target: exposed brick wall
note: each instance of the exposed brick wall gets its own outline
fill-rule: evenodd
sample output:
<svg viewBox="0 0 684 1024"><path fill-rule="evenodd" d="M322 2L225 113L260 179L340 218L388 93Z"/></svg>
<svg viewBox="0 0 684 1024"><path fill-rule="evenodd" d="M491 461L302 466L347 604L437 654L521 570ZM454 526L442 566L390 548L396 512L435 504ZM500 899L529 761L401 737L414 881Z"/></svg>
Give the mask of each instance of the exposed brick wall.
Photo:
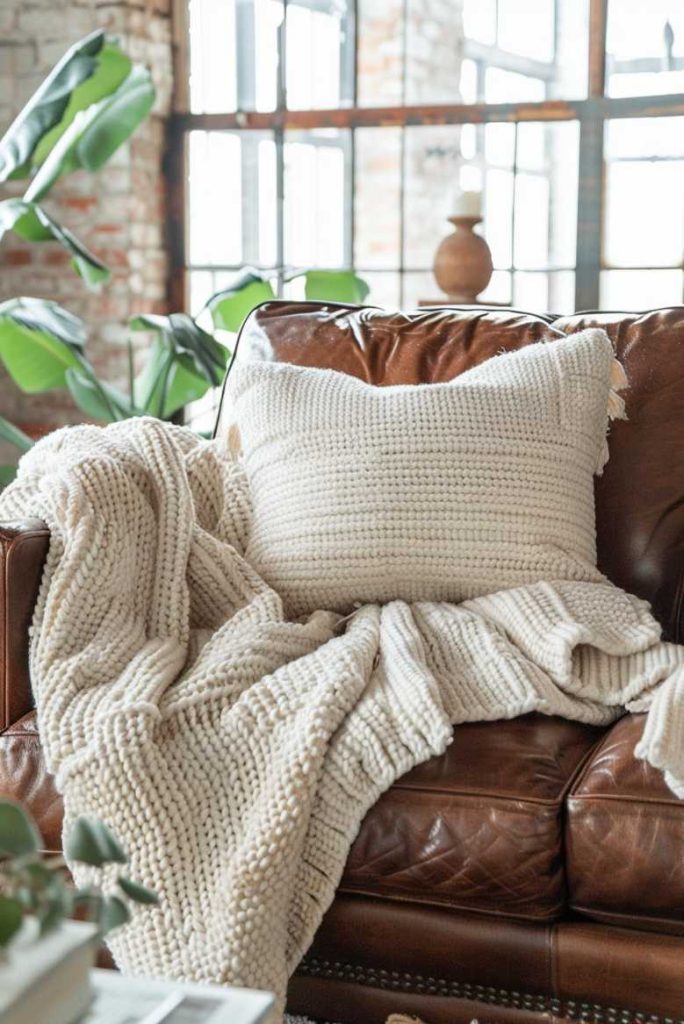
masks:
<svg viewBox="0 0 684 1024"><path fill-rule="evenodd" d="M30 246L8 234L0 247L0 300L22 294L54 299L85 320L89 326L88 352L99 370L113 383L122 383L127 369L127 319L136 312L165 310L166 262L164 240L164 197L161 167L164 145L164 121L169 110L172 78L170 0L0 0L0 135L49 70L71 44L99 26L118 37L129 57L150 67L158 94L154 111L132 139L116 153L108 165L95 176L80 171L64 179L45 201L46 209L78 235L112 270L112 279L97 292L90 292L69 266L68 255L51 243ZM44 429L83 418L66 393L56 392L31 397L22 394L0 370L0 414L32 428ZM0 184L0 195L21 194L26 183Z"/></svg>

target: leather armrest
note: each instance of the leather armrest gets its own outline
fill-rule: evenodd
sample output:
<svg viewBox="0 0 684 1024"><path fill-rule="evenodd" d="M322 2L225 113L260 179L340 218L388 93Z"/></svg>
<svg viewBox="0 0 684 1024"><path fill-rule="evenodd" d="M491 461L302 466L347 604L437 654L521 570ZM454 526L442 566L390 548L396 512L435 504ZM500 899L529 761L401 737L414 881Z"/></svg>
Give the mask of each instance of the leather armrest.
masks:
<svg viewBox="0 0 684 1024"><path fill-rule="evenodd" d="M28 662L29 629L41 579L43 567L49 546L49 530L45 523L37 519L24 519L0 524L0 732L5 730L33 707Z"/></svg>

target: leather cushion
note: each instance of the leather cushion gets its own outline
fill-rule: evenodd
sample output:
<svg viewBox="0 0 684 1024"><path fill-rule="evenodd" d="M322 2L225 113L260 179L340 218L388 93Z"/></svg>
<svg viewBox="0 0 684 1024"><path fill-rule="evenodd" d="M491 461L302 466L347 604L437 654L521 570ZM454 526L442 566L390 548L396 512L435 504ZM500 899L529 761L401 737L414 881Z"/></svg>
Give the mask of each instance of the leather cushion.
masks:
<svg viewBox="0 0 684 1024"><path fill-rule="evenodd" d="M563 798L586 757L601 735L600 730L581 724L535 714L509 721L456 726L453 743L445 754L421 764L388 790L366 816L350 854L340 888L344 892L360 893L423 904L434 904L534 920L551 920L561 915L566 898L562 853Z"/></svg>
<svg viewBox="0 0 684 1024"><path fill-rule="evenodd" d="M634 756L633 750L641 735L645 716L626 716L608 732L587 763L567 802L567 868L570 904L575 910L603 921L684 935L684 806L668 789L660 772Z"/></svg>
<svg viewBox="0 0 684 1024"><path fill-rule="evenodd" d="M34 817L41 833L48 852L58 852L61 848L62 800L56 790L53 777L47 770L36 724L36 713L31 711L0 735L0 796L22 803Z"/></svg>
<svg viewBox="0 0 684 1024"><path fill-rule="evenodd" d="M564 921L543 925L412 906L390 901L338 895L325 917L288 990L288 1009L314 1017L360 1024L384 1020L389 1012L415 1013L432 1024L467 1024L474 1019L490 1024L557 1024L584 1021L608 1024L684 1024L684 938L616 928L585 921Z"/></svg>
<svg viewBox="0 0 684 1024"><path fill-rule="evenodd" d="M681 456L684 415L684 306L641 313L583 313L555 321L555 326L568 333L592 327L605 328L626 371L631 385L625 393L628 421L612 423L610 434L610 458L603 475L595 482L599 567L615 584L650 601L669 638L684 643L684 559L681 552L684 533L684 460Z"/></svg>

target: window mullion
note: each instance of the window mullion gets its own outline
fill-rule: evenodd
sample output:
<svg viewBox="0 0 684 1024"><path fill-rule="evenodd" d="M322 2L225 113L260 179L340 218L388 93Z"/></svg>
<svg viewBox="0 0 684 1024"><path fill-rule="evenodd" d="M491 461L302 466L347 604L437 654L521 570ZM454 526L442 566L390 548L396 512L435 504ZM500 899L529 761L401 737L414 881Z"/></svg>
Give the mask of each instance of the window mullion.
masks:
<svg viewBox="0 0 684 1024"><path fill-rule="evenodd" d="M589 29L588 92L589 97L603 98L605 91L606 45L608 0L590 0Z"/></svg>
<svg viewBox="0 0 684 1024"><path fill-rule="evenodd" d="M598 308L603 226L604 137L604 120L599 114L587 112L580 120L580 141L576 269L575 306L577 310Z"/></svg>

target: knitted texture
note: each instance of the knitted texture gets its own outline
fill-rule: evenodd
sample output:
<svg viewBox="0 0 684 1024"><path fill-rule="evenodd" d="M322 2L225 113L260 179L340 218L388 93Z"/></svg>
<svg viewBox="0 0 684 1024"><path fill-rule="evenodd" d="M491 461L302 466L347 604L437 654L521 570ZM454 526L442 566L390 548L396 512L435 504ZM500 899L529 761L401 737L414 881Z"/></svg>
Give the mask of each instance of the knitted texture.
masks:
<svg viewBox="0 0 684 1024"><path fill-rule="evenodd" d="M670 785L684 796L684 649L659 642L659 629L645 603L604 582L539 582L455 605L436 602L368 604L346 618L324 610L296 622L285 617L281 598L256 572L244 554L252 520L246 475L217 444L201 441L188 431L143 418L108 426L65 429L41 441L22 459L18 479L0 498L0 517L38 515L50 525L51 543L32 628L31 671L45 756L65 799L66 827L78 813L98 816L114 829L130 854L132 875L159 891L161 907L134 909L132 923L111 936L112 953L123 971L271 989L283 1008L287 979L306 950L335 891L353 838L366 811L398 776L449 745L453 723L506 718L533 711L608 724L626 707L651 708L640 755L666 769ZM87 882L89 872L77 868L76 879Z"/></svg>
<svg viewBox="0 0 684 1024"><path fill-rule="evenodd" d="M604 461L607 414L620 415L624 407L613 388L614 349L604 331L593 329L550 343L538 343L489 360L445 384L375 387L339 372L266 362L236 365L229 381L255 512L247 553L252 566L282 595L289 613L300 615L322 607L347 612L357 603L428 600L457 601L545 579L602 580L596 566L593 477Z"/></svg>

